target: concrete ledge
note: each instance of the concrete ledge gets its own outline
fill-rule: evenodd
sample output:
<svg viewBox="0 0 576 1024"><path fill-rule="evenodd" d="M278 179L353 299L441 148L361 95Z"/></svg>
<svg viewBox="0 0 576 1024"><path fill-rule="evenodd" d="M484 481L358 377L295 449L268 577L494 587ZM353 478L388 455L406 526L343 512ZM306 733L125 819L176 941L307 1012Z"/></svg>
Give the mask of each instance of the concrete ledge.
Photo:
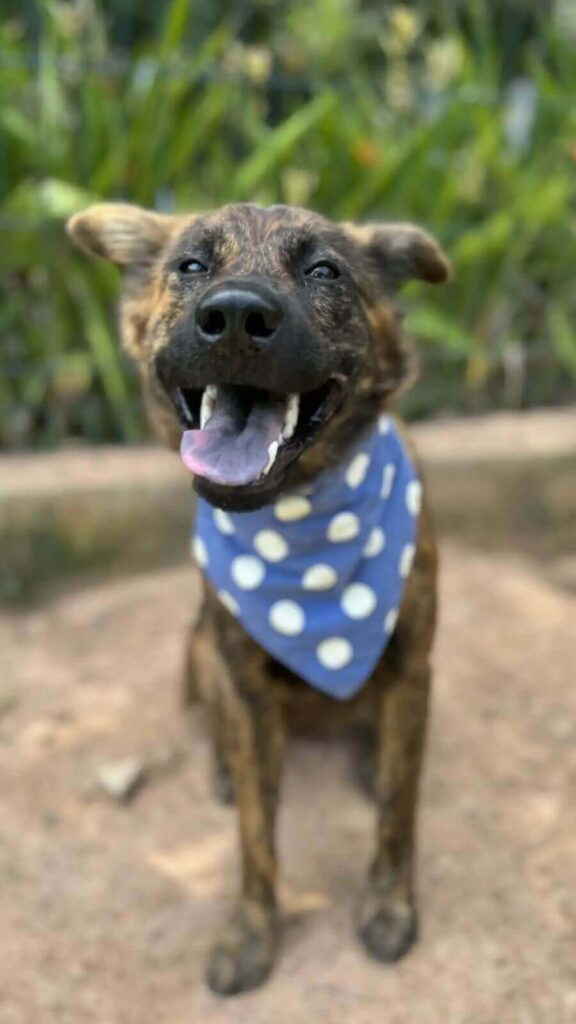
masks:
<svg viewBox="0 0 576 1024"><path fill-rule="evenodd" d="M180 562L186 556L193 502L190 478L176 455L154 447L138 448L79 448L38 455L6 456L0 459L0 602L11 603L39 598L49 589L88 574L117 573ZM504 414L415 425L412 429L428 480L430 499L441 534L459 536L481 547L518 549L549 563L576 550L576 412L564 410L519 414Z"/></svg>
<svg viewBox="0 0 576 1024"><path fill-rule="evenodd" d="M133 486L155 490L172 486L186 487L191 479L175 454L153 445L146 447L96 447L66 448L53 452L3 456L0 460L0 502L25 499L31 496L35 499L41 495L48 500L59 500L72 494L80 496L95 491L114 491Z"/></svg>
<svg viewBox="0 0 576 1024"><path fill-rule="evenodd" d="M38 455L11 456L0 459L0 603L10 604L38 599L50 588L79 577L133 571L181 562L186 556L193 502L190 478L175 456L161 449L89 448Z"/></svg>
<svg viewBox="0 0 576 1024"><path fill-rule="evenodd" d="M448 419L412 425L411 432L415 438L423 458L432 464L444 463L469 465L481 462L521 462L570 458L576 458L576 409L542 410L519 413L499 413L463 419Z"/></svg>
<svg viewBox="0 0 576 1024"><path fill-rule="evenodd" d="M515 414L510 413L416 425L412 430L425 470L430 501L441 535L457 536L484 549L514 550L538 559L551 570L556 560L572 554L576 549L576 410L544 411Z"/></svg>

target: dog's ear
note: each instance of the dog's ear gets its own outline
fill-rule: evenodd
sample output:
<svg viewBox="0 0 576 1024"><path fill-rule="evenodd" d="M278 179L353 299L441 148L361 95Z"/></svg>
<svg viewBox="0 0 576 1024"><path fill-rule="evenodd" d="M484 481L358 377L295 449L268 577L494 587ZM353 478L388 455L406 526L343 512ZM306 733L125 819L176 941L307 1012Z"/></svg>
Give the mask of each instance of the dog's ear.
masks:
<svg viewBox="0 0 576 1024"><path fill-rule="evenodd" d="M388 287L398 289L411 279L417 279L436 284L446 282L450 275L450 264L446 256L436 241L422 229L409 223L369 223L361 225L348 223L343 226L376 267Z"/></svg>
<svg viewBox="0 0 576 1024"><path fill-rule="evenodd" d="M118 265L124 272L123 292L120 310L120 328L124 348L137 360L141 358L152 301L152 290L149 286L156 261L181 222L181 218L156 213L133 205L118 203L105 203L93 205L71 217L66 226L69 234L77 245L91 255L108 260Z"/></svg>
<svg viewBox="0 0 576 1024"><path fill-rule="evenodd" d="M134 205L119 203L104 203L93 205L71 217L66 226L68 233L77 245L91 255L103 258L121 266L145 267L153 263L170 238L178 222L178 218L149 211Z"/></svg>

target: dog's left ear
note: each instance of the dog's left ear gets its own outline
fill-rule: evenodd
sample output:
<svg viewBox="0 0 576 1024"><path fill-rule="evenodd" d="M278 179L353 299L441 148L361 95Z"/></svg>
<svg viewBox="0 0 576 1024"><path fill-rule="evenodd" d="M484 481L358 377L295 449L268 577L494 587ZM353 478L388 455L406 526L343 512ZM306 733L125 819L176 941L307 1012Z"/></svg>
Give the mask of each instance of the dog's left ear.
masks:
<svg viewBox="0 0 576 1024"><path fill-rule="evenodd" d="M362 225L348 223L343 226L351 236L361 247L382 275L385 283L392 289L398 289L411 279L417 279L436 284L444 283L450 276L451 269L448 259L436 241L422 229L409 223L370 223Z"/></svg>

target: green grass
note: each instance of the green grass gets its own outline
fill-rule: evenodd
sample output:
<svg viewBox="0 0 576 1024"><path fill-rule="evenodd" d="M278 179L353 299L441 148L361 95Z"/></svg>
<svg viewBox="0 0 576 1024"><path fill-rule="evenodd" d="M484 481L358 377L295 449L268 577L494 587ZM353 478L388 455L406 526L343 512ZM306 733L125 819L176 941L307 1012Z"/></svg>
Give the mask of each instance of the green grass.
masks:
<svg viewBox="0 0 576 1024"><path fill-rule="evenodd" d="M206 209L231 200L301 202L337 218L402 218L420 221L439 237L455 263L455 278L446 289L414 288L407 292L408 324L417 338L423 366L422 379L405 404L412 416L569 400L576 388L576 292L572 282L576 260L576 67L573 35L549 22L538 44L526 43L523 83L513 91L502 85L497 40L482 16L466 38L448 24L431 37L411 7L393 7L387 15L360 18L358 0L320 0L294 4L268 46L249 47L236 42L234 23L223 20L197 44L189 0L175 0L167 7L161 32L139 40L129 58L109 44L104 24L88 4L76 7L42 0L43 29L33 51L17 21L3 20L0 30L0 290L0 442L9 447L54 444L74 436L92 441L143 437L135 377L118 350L114 333L115 270L88 262L72 250L61 228L66 216L92 201L116 197L166 209ZM361 60L359 48L368 37L380 57ZM322 24L327 31L311 33L310 24Z"/></svg>

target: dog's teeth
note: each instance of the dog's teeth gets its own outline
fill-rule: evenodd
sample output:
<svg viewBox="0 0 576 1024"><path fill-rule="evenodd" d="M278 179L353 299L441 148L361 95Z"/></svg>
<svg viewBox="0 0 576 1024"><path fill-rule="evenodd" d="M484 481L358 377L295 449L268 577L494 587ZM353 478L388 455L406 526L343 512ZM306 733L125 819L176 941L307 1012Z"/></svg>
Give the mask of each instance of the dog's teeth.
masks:
<svg viewBox="0 0 576 1024"><path fill-rule="evenodd" d="M291 394L288 399L285 420L282 432L283 439L288 440L291 438L295 430L299 413L299 394Z"/></svg>
<svg viewBox="0 0 576 1024"><path fill-rule="evenodd" d="M209 421L211 417L213 409L203 399L200 412L200 429L203 430Z"/></svg>
<svg viewBox="0 0 576 1024"><path fill-rule="evenodd" d="M205 388L202 397L200 411L200 429L204 429L211 417L214 409L217 393L217 386L211 385Z"/></svg>
<svg viewBox="0 0 576 1024"><path fill-rule="evenodd" d="M270 471L275 461L279 446L278 441L273 441L268 448L268 452L269 458L267 464L262 473L263 476L267 475Z"/></svg>

